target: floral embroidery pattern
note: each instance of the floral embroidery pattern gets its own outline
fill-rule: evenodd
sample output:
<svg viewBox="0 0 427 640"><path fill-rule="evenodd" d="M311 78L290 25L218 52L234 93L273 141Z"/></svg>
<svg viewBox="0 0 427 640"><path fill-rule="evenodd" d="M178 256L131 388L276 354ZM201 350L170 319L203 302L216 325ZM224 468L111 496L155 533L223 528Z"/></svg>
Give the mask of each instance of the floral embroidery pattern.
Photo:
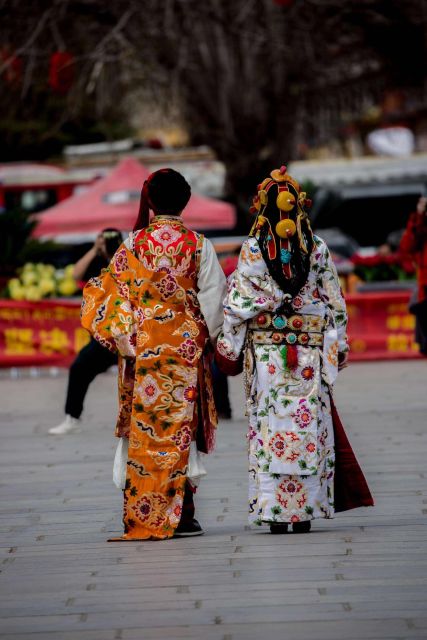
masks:
<svg viewBox="0 0 427 640"><path fill-rule="evenodd" d="M279 484L277 494L276 496L279 504L289 510L301 510L307 502L307 495L302 482L290 479L288 480L284 480Z"/></svg>
<svg viewBox="0 0 427 640"><path fill-rule="evenodd" d="M167 224L161 226L152 232L152 235L155 240L165 247L167 247L171 244L177 241L180 237L180 233L178 230Z"/></svg>
<svg viewBox="0 0 427 640"><path fill-rule="evenodd" d="M159 387L154 377L150 375L146 375L138 389L140 392L142 403L149 406L153 404L157 399L160 393Z"/></svg>
<svg viewBox="0 0 427 640"><path fill-rule="evenodd" d="M313 418L311 411L304 399L299 400L299 405L295 413L291 414L295 421L298 426L302 429L307 428L310 424Z"/></svg>
<svg viewBox="0 0 427 640"><path fill-rule="evenodd" d="M161 493L147 493L140 498L132 508L133 513L139 522L151 526L158 527L166 522L167 515L166 517L165 507L167 507L167 501Z"/></svg>
<svg viewBox="0 0 427 640"><path fill-rule="evenodd" d="M175 497L166 511L166 514L171 524L176 526L180 521L182 513L183 498L179 495L176 495Z"/></svg>
<svg viewBox="0 0 427 640"><path fill-rule="evenodd" d="M271 439L269 443L270 448L274 455L275 455L279 458L283 457L287 448L285 439L280 433L276 433Z"/></svg>
<svg viewBox="0 0 427 640"><path fill-rule="evenodd" d="M283 292L271 276L261 255L255 237L243 242L238 267L228 280L228 294L224 304L224 326L217 343L217 353L231 362L237 361L243 351L247 414L249 418L248 444L249 458L249 522L256 524L267 522L296 522L313 518L333 517L334 463L334 447L327 370L336 364L337 353L347 351L346 330L347 317L336 271L327 248L323 241L314 236L315 246L311 257L310 270L307 281L292 301L292 306L305 321L310 317L308 330L322 333L324 346L317 347L297 345L299 367L291 371L284 368L279 345L255 343L248 328L249 322L261 314L275 312L283 302ZM338 343L331 351L329 341L337 339L333 337L326 340L328 329L335 329Z"/></svg>
<svg viewBox="0 0 427 640"><path fill-rule="evenodd" d="M197 397L197 388L194 386L190 386L185 389L184 390L183 395L186 401L192 403L194 403Z"/></svg>
<svg viewBox="0 0 427 640"><path fill-rule="evenodd" d="M270 439L269 446L272 453L274 455L279 459L285 460L291 463L295 462L301 455L301 439L295 432L287 431L282 434L278 432Z"/></svg>
<svg viewBox="0 0 427 640"><path fill-rule="evenodd" d="M190 363L194 362L197 356L198 352L197 344L194 340L190 339L186 339L180 346L177 351L184 359Z"/></svg>
<svg viewBox="0 0 427 640"><path fill-rule="evenodd" d="M128 270L129 268L127 257L127 253L125 249L121 249L116 252L113 259L114 263L114 268L117 273L121 273Z"/></svg>
<svg viewBox="0 0 427 640"><path fill-rule="evenodd" d="M171 274L167 274L164 278L157 283L157 287L163 299L165 300L174 295L178 288L176 280Z"/></svg>
<svg viewBox="0 0 427 640"><path fill-rule="evenodd" d="M301 376L304 380L309 381L313 379L315 374L314 368L311 366L306 366L308 367L304 367L301 371Z"/></svg>
<svg viewBox="0 0 427 640"><path fill-rule="evenodd" d="M192 438L191 430L188 426L184 426L183 428L176 433L170 438L175 444L180 451L186 451L190 446Z"/></svg>
<svg viewBox="0 0 427 640"><path fill-rule="evenodd" d="M292 305L296 311L300 309L304 306L304 302L302 297L299 295L295 297L294 296L292 303Z"/></svg>

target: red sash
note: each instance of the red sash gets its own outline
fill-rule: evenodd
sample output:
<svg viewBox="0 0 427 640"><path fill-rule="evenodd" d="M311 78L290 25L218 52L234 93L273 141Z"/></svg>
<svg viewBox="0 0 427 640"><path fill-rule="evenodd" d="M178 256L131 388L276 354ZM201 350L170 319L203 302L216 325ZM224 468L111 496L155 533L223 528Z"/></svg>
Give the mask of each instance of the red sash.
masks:
<svg viewBox="0 0 427 640"><path fill-rule="evenodd" d="M373 506L374 502L365 478L363 473L358 463L345 432L332 397L331 398L331 408L334 431L335 445L335 477L334 475L335 512L339 512L349 510L363 506Z"/></svg>

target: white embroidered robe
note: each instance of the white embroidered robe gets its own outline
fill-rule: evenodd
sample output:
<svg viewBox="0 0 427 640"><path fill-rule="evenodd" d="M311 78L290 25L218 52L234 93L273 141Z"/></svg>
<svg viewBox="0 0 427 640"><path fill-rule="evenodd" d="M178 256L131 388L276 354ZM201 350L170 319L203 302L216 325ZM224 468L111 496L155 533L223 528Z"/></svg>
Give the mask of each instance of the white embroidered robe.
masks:
<svg viewBox="0 0 427 640"><path fill-rule="evenodd" d="M334 439L329 395L338 371L338 354L348 351L346 334L347 314L335 267L325 243L315 235L315 243L311 257L311 266L307 282L291 303L295 314L317 316L321 325L325 325L323 347L298 346L298 367L294 370L285 369L279 345L269 344L255 344L251 342L248 322L263 312L275 312L284 300L284 293L269 273L255 238L248 238L243 245L237 269L229 278L227 296L224 302L224 326L217 345L218 353L231 360L236 360L243 350L249 428L248 435L249 467L249 522L257 524L276 522L294 522L324 517L331 518L334 514Z"/></svg>

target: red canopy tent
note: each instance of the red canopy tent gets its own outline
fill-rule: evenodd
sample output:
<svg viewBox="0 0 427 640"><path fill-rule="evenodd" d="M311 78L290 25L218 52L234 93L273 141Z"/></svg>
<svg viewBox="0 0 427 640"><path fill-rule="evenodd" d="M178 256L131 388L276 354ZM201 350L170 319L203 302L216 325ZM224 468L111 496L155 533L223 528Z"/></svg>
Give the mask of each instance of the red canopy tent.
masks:
<svg viewBox="0 0 427 640"><path fill-rule="evenodd" d="M126 232L133 228L137 216L141 188L149 173L148 169L132 158L126 158L119 163L108 175L98 181L84 192L73 196L37 215L38 223L34 232L35 237L51 238L61 236L88 236L96 233L107 227L114 227ZM183 220L193 229L202 231L208 229L232 229L235 225L235 208L230 204L193 194L183 214Z"/></svg>

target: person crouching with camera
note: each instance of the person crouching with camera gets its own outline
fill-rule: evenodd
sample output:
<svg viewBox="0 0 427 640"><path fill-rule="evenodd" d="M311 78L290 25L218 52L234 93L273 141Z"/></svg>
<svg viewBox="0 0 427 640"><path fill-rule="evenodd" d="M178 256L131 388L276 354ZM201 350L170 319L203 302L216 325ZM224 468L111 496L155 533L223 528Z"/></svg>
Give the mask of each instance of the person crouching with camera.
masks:
<svg viewBox="0 0 427 640"><path fill-rule="evenodd" d="M91 337L87 345L83 347L70 367L65 408L65 417L59 425L48 430L50 435L64 435L79 428L86 394L91 383L97 375L104 372L117 363L117 356L108 349ZM83 285L91 278L99 275L102 269L107 267L114 254L122 242L122 235L120 231L112 228L108 228L99 233L93 246L74 266L73 277Z"/></svg>

